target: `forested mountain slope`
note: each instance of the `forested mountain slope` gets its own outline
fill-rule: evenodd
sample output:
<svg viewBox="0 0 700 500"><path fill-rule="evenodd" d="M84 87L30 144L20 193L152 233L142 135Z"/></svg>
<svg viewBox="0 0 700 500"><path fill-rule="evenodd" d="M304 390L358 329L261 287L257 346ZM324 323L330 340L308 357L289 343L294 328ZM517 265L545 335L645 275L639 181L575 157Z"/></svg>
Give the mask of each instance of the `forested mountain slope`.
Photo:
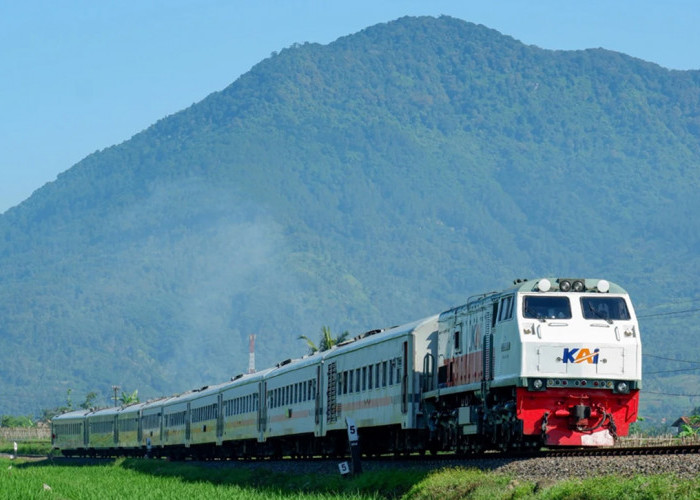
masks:
<svg viewBox="0 0 700 500"><path fill-rule="evenodd" d="M327 45L300 44L265 59L225 89L159 122L122 144L92 154L0 217L0 351L10 354L0 366L1 413L34 412L60 403L71 388L75 399L93 389L108 399L112 383L138 390L143 398L224 380L247 369L247 335L256 333L258 368L306 352L298 335L318 336L322 325L352 334L413 320L464 302L469 295L508 286L514 278L547 275L605 277L629 289L642 319L645 352L670 358L699 359L694 314L658 314L689 309L698 298L700 147L700 71L673 71L608 50L550 51L527 45L482 26L447 17L406 18L372 27ZM698 393L698 371L648 376L641 414L692 404L651 392ZM658 371L689 366L648 357L644 368Z"/></svg>

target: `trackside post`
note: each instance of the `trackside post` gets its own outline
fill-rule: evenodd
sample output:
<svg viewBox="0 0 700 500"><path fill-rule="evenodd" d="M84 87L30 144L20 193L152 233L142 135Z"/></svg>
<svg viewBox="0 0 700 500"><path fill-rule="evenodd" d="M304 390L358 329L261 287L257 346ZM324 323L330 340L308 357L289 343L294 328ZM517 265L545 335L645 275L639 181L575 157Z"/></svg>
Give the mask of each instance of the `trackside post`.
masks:
<svg viewBox="0 0 700 500"><path fill-rule="evenodd" d="M346 423L349 442L352 461L352 471L353 475L362 474L362 467L360 457L359 438L358 431L354 423L354 420L346 417Z"/></svg>

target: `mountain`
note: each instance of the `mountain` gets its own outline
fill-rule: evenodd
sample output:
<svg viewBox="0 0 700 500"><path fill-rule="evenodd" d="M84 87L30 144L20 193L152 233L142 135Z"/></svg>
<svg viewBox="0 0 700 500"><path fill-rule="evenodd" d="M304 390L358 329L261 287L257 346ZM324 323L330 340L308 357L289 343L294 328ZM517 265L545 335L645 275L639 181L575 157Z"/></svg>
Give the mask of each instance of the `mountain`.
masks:
<svg viewBox="0 0 700 500"><path fill-rule="evenodd" d="M306 353L299 335L318 336L323 325L353 334L414 320L464 302L469 295L506 287L514 278L547 275L605 277L627 287L641 316L647 372L686 369L683 360L699 360L692 302L698 301L700 146L700 71L673 71L609 50L551 51L529 46L493 30L449 17L401 18L325 44L296 44L262 61L228 87L146 129L125 142L90 155L0 217L0 346L6 358L0 365L0 413L29 413L63 403L69 388L75 401L93 390L107 403L114 383L145 398L226 380L248 368L247 335L255 333L258 368ZM657 393L696 393L700 374L691 371L648 375L641 414L659 416L671 408L680 412L693 401Z"/></svg>

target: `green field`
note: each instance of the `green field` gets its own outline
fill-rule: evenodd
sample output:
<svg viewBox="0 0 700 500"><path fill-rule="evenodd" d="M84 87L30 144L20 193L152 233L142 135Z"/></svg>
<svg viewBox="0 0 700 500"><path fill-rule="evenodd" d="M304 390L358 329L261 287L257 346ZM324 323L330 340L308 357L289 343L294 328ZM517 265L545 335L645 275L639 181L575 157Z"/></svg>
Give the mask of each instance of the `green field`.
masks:
<svg viewBox="0 0 700 500"><path fill-rule="evenodd" d="M611 476L590 479L540 483L473 469L451 468L430 473L416 470L372 471L357 477L343 478L337 475L307 474L280 474L263 469L237 468L234 463L216 464L174 463L161 460L127 459L96 462L11 459L2 457L0 461L0 499L58 498L63 499L177 499L181 498L224 499L371 499L394 498L447 500L461 498L490 499L608 499L700 498L700 481L676 478L672 476L643 476L627 479Z"/></svg>

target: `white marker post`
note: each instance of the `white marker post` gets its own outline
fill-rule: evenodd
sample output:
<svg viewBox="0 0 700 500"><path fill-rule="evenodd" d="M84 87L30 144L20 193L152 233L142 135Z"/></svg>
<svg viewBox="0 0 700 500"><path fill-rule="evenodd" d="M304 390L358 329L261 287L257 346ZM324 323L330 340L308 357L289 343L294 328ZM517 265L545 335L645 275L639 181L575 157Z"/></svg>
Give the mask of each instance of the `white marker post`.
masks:
<svg viewBox="0 0 700 500"><path fill-rule="evenodd" d="M346 417L346 423L348 436L350 447L352 462L352 466L353 476L362 473L362 468L360 459L359 438L358 431L352 419Z"/></svg>

